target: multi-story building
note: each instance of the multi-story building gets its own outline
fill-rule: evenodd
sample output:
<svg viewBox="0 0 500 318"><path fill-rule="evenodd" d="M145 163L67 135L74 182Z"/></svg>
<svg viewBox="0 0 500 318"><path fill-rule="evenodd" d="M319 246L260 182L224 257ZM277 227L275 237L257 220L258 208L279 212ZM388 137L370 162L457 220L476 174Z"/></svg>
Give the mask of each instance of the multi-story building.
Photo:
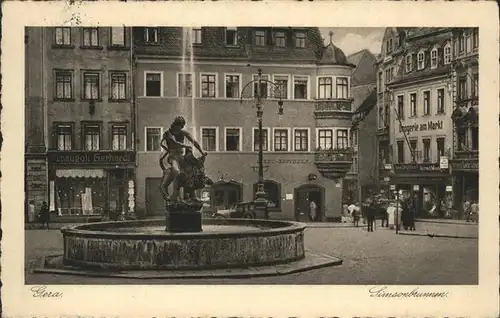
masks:
<svg viewBox="0 0 500 318"><path fill-rule="evenodd" d="M58 216L75 215L91 216L105 213L134 211L135 205L134 193L135 189L134 117L132 75L131 29L121 27L98 27L84 28L55 27L51 28L26 28L26 97L25 112L26 124L25 185L26 199L38 205L43 201L48 201L51 210Z"/></svg>
<svg viewBox="0 0 500 318"><path fill-rule="evenodd" d="M409 28L397 28L391 27L386 29L382 40L381 51L377 59L376 63L378 71L377 74L377 161L377 170L376 177L378 184L380 190L390 191L390 179L393 159L392 156L392 142L390 139L390 131L398 124L391 120L392 105L391 94L386 85L394 79L403 58L405 37Z"/></svg>
<svg viewBox="0 0 500 318"><path fill-rule="evenodd" d="M354 152L353 164L351 169L346 176L344 193L350 194L350 197L345 196L348 202L356 201L361 202L368 194L376 189L378 184L377 175L377 157L373 154L376 154L377 140L377 112L373 110L377 102L376 79L377 70L376 65L376 57L369 51L365 49L348 56L348 60L357 67L353 71L351 83L352 89L354 114L351 132L351 139Z"/></svg>
<svg viewBox="0 0 500 318"><path fill-rule="evenodd" d="M161 149L159 143L162 135L176 116L185 116L189 128L208 153L206 160L207 173L215 183L212 187L201 191L201 197L215 208L230 206L240 201L253 200L256 191L258 136L255 102L252 98L257 85L248 83L255 79L261 67L264 79L274 82L281 90L273 89L274 85L267 83L261 85L264 101L264 168L265 188L272 218L293 218L299 212L307 213L310 199L318 205L318 220L326 220L340 216L344 176L351 167L352 158L349 141L352 111L351 74L353 67L347 60L343 52L332 43L325 47L318 28L266 27L234 27L154 28L148 27L135 29L138 154L137 187L137 211L149 215L164 213L163 201L158 190L162 172L158 165ZM284 100L284 114L279 117L277 102L278 96Z"/></svg>
<svg viewBox="0 0 500 318"><path fill-rule="evenodd" d="M453 128L451 116L453 110L452 97L452 84L450 80L452 56L451 28L417 28L407 31L403 45L402 58L394 71L394 78L387 83L390 95L390 123L396 123L391 125L389 131L393 152L392 176L389 181L400 189L406 190L417 196L419 204L418 211L423 216L430 210L434 204L438 206L446 197L452 183L449 168L440 163L446 158L450 156L453 142Z"/></svg>
<svg viewBox="0 0 500 318"><path fill-rule="evenodd" d="M454 200L455 206L460 207L465 200L478 200L479 179L478 175L479 165L479 47L479 36L477 28L454 28L451 46L453 51L452 62L453 68L452 79L454 88L453 92L454 110L453 114L454 134L453 150L454 154L451 164L453 179Z"/></svg>

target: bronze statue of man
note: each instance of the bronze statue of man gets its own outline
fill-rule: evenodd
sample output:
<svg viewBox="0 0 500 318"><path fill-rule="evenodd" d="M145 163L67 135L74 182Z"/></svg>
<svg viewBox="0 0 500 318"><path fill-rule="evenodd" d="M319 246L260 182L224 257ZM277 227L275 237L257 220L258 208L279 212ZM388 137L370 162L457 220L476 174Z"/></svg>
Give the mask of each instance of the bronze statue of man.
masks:
<svg viewBox="0 0 500 318"><path fill-rule="evenodd" d="M165 200L167 201L172 199L168 192L168 188L172 182L174 182L180 174L184 159L183 149L187 149L191 151L192 147L185 143L185 139L192 143L197 150L205 157L206 154L198 143L191 135L191 134L184 129L186 122L182 116L178 116L174 120L170 127L163 135L160 145L166 151L160 159L160 165L163 171L163 177L160 189ZM167 155L167 161L170 165L170 169L165 169L163 162L163 158ZM177 189L174 185L174 193L173 197L175 200L178 196Z"/></svg>

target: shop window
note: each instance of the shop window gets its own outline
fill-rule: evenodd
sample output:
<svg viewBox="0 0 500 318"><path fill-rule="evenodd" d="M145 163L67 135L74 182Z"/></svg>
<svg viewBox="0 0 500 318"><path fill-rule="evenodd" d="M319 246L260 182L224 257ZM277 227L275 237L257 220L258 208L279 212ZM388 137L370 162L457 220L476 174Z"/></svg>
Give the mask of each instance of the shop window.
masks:
<svg viewBox="0 0 500 318"><path fill-rule="evenodd" d="M294 99L308 99L308 77L304 76L298 76L294 77Z"/></svg>
<svg viewBox="0 0 500 318"><path fill-rule="evenodd" d="M178 96L181 97L192 97L193 91L193 89L192 74L180 73L182 74L178 74Z"/></svg>
<svg viewBox="0 0 500 318"><path fill-rule="evenodd" d="M241 128L225 128L225 150L228 151L241 151L241 145L242 139L241 132Z"/></svg>
<svg viewBox="0 0 500 318"><path fill-rule="evenodd" d="M57 27L59 28L55 28L55 44L61 46L70 46L71 44L71 28L67 27Z"/></svg>
<svg viewBox="0 0 500 318"><path fill-rule="evenodd" d="M298 48L305 48L306 46L306 34L303 32L295 32L295 47Z"/></svg>
<svg viewBox="0 0 500 318"><path fill-rule="evenodd" d="M336 132L336 149L344 149L348 148L348 130L346 129L337 129Z"/></svg>
<svg viewBox="0 0 500 318"><path fill-rule="evenodd" d="M318 131L318 135L317 137L319 150L331 150L333 147L333 130L331 129L319 129Z"/></svg>
<svg viewBox="0 0 500 318"><path fill-rule="evenodd" d="M125 125L115 124L113 125L112 126L112 150L126 150L127 148L127 126Z"/></svg>
<svg viewBox="0 0 500 318"><path fill-rule="evenodd" d="M346 99L350 96L349 95L348 78L344 77L338 77L336 80L336 97L339 99Z"/></svg>
<svg viewBox="0 0 500 318"><path fill-rule="evenodd" d="M309 149L309 143L308 136L309 132L308 129L295 129L294 132L294 151L308 151Z"/></svg>
<svg viewBox="0 0 500 318"><path fill-rule="evenodd" d="M262 151L267 151L270 149L269 144L269 128L263 128L262 131L262 135L260 136L262 141ZM259 129L257 128L253 128L253 151L259 151L260 144L259 141Z"/></svg>
<svg viewBox="0 0 500 318"><path fill-rule="evenodd" d="M265 180L264 183L264 191L266 194L266 198L268 202L268 208L271 210L280 210L281 208L281 188L280 184L274 181L269 180ZM253 186L254 199L258 188L258 184L256 182Z"/></svg>
<svg viewBox="0 0 500 318"><path fill-rule="evenodd" d="M101 132L100 125L98 124L83 124L84 150L89 151L96 151L100 149L100 136Z"/></svg>
<svg viewBox="0 0 500 318"><path fill-rule="evenodd" d="M288 129L275 129L274 132L274 151L288 151Z"/></svg>
<svg viewBox="0 0 500 318"><path fill-rule="evenodd" d="M162 82L163 78L162 73L158 72L146 72L145 75L145 96L152 97L159 97L163 95Z"/></svg>
<svg viewBox="0 0 500 318"><path fill-rule="evenodd" d="M94 27L95 28L83 28L83 46L86 47L98 47L99 45L99 29Z"/></svg>
<svg viewBox="0 0 500 318"><path fill-rule="evenodd" d="M116 47L124 47L125 45L125 28L123 27L112 27L110 28L111 36L110 35L111 42L111 46Z"/></svg>
<svg viewBox="0 0 500 318"><path fill-rule="evenodd" d="M225 75L225 89L226 87L225 96L227 98L239 98L240 93L240 75Z"/></svg>
<svg viewBox="0 0 500 318"><path fill-rule="evenodd" d="M84 72L83 75L83 99L86 100L99 100L100 98L100 73L98 72Z"/></svg>
<svg viewBox="0 0 500 318"><path fill-rule="evenodd" d="M217 151L217 129L215 128L202 128L202 146L204 151Z"/></svg>
<svg viewBox="0 0 500 318"><path fill-rule="evenodd" d="M126 75L125 73L121 73L115 72L117 73L111 73L111 86L110 99L118 101L119 100L125 100L126 98Z"/></svg>
<svg viewBox="0 0 500 318"><path fill-rule="evenodd" d="M318 98L321 99L331 99L332 97L332 78L330 77L319 77L318 80Z"/></svg>
<svg viewBox="0 0 500 318"><path fill-rule="evenodd" d="M259 96L262 98L267 98L268 96L268 92L269 88L268 83L266 81L270 80L269 75L262 75L262 80L260 83L260 92L259 89L259 81L258 83L259 78L258 75L253 75L253 80L255 81L253 84L253 88L254 96Z"/></svg>
<svg viewBox="0 0 500 318"><path fill-rule="evenodd" d="M57 146L57 150L63 151L67 151L72 150L73 136L73 126L70 124L57 124L56 126Z"/></svg>
<svg viewBox="0 0 500 318"><path fill-rule="evenodd" d="M146 136L146 151L161 151L161 147L160 144L162 136L162 129L157 127L146 127L146 132L145 130Z"/></svg>
<svg viewBox="0 0 500 318"><path fill-rule="evenodd" d="M219 208L225 209L230 208L241 201L241 195L242 187L240 184L233 182L221 182L213 185L212 187L213 195L212 200L212 205L216 208L221 209Z"/></svg>
<svg viewBox="0 0 500 318"><path fill-rule="evenodd" d="M226 45L231 46L235 46L238 44L237 41L237 28L231 27L233 28L228 28L230 27L226 28Z"/></svg>
<svg viewBox="0 0 500 318"><path fill-rule="evenodd" d="M55 84L56 98L54 99L61 100L69 100L73 98L73 86L73 71L56 71L55 74L56 79Z"/></svg>
<svg viewBox="0 0 500 318"><path fill-rule="evenodd" d="M201 97L208 98L215 98L216 96L216 86L217 88L216 81L216 74L201 74Z"/></svg>

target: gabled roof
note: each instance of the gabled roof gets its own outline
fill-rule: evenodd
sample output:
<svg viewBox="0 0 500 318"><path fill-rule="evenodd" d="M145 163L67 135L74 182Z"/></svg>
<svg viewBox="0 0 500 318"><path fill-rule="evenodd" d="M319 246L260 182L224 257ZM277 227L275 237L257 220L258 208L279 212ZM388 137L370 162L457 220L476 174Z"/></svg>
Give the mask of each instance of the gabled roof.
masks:
<svg viewBox="0 0 500 318"><path fill-rule="evenodd" d="M347 58L348 62L349 62L357 66L361 60L363 58L364 54L368 53L372 54L366 49L364 49L349 55Z"/></svg>

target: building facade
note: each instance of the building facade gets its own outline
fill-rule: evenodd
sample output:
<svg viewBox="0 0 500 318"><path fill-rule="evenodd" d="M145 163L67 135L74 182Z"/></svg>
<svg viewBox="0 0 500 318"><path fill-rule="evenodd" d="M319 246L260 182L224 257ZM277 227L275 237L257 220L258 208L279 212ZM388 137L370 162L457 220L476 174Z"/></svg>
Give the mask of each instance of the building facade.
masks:
<svg viewBox="0 0 500 318"><path fill-rule="evenodd" d="M201 191L201 197L214 208L229 207L238 202L253 200L256 191L258 135L254 93L257 89L256 83L247 84L256 79L257 71L261 67L265 79L274 83L263 84L260 91L264 93L264 167L265 189L271 218L294 218L301 212L307 214L310 199L318 205L317 220L327 220L340 216L344 178L352 163L352 152L349 139L352 113L351 73L353 68L341 50L331 43L325 47L318 28L250 28L196 27L188 29L172 28L135 28L135 37L138 150L137 191L137 212L145 215L164 214L163 201L158 190L162 173L158 163L161 152L159 144L162 135L176 116L184 116L193 135L207 152L206 171L215 184L211 187ZM279 96L284 102L284 115L277 115Z"/></svg>
<svg viewBox="0 0 500 318"><path fill-rule="evenodd" d="M393 80L388 82L389 96L391 103L390 122L394 123L389 131L393 154L393 160L390 181L396 188L407 191L418 198L419 205L417 210L420 216L426 216L440 210L440 204L450 199L452 182L449 167L441 162L447 160L452 153L453 139L453 124L450 116L453 111L451 73L452 52L451 29L447 28L417 28L406 32L402 57L395 71ZM434 206L439 209L431 211Z"/></svg>
<svg viewBox="0 0 500 318"><path fill-rule="evenodd" d="M453 150L454 154L451 164L453 176L454 204L460 208L465 200L478 200L479 180L479 66L479 34L477 28L454 28L451 47L453 51L453 74L452 72L454 110L453 114L454 134Z"/></svg>
<svg viewBox="0 0 500 318"><path fill-rule="evenodd" d="M70 216L96 216L132 212L135 208L135 187L134 112L132 76L132 34L129 28L107 28L103 27L81 28L56 27L52 28L26 28L26 103L25 108L26 128L26 163L26 202L33 201L37 205L46 200L52 212L59 217Z"/></svg>

